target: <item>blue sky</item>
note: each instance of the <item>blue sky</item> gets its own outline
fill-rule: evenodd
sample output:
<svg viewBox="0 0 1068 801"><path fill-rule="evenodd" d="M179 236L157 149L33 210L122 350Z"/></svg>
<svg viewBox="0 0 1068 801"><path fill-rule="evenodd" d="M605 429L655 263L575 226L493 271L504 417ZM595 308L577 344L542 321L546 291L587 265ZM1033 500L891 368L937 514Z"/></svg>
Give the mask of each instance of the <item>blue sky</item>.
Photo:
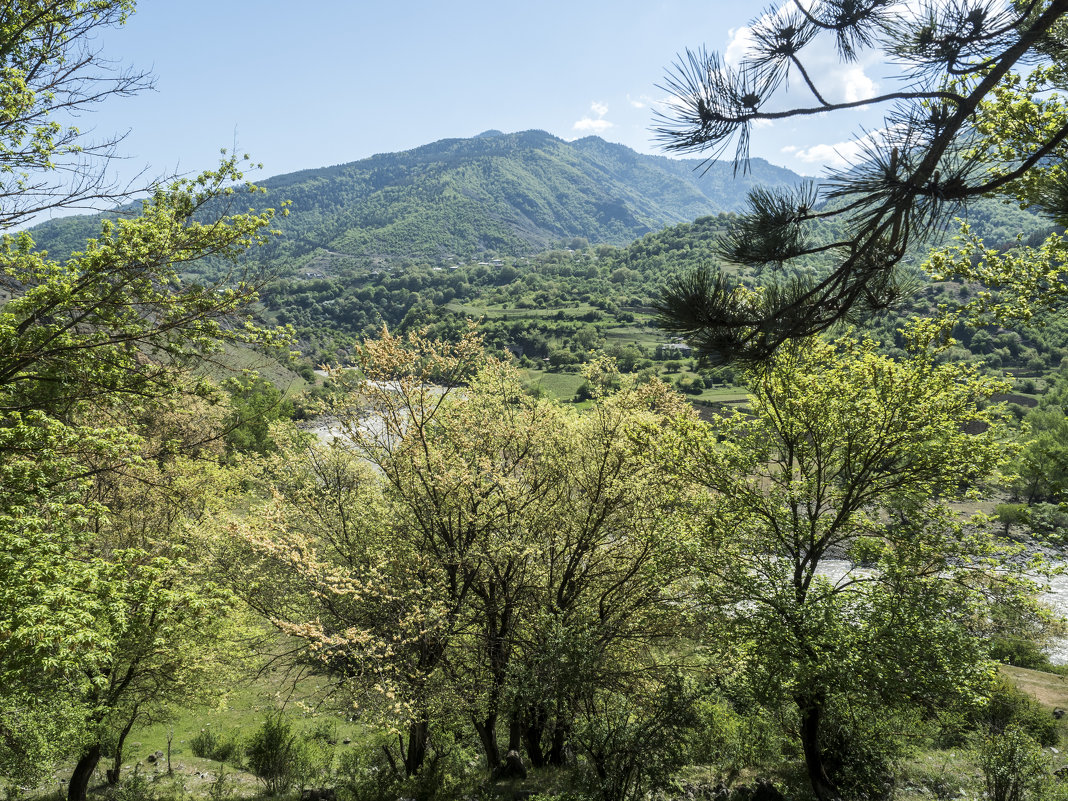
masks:
<svg viewBox="0 0 1068 801"><path fill-rule="evenodd" d="M654 106L666 96L658 87L679 52L704 45L736 57L744 47L746 22L761 8L745 2L666 0L659 2L584 0L517 3L464 0L449 2L337 2L333 0L144 0L126 27L101 33L99 43L108 57L155 73L157 89L132 98L114 99L78 122L101 136L128 130L120 168L127 177L146 167L150 175L196 171L216 164L219 148L236 146L264 164L263 176L352 161L378 153L409 149L442 138L472 136L490 128L511 131L539 128L569 140L593 133L650 154L658 151L649 134ZM754 131L752 154L809 175L837 158L856 126L879 127L880 114L871 111L848 118L836 116L764 126ZM811 67L833 96L845 97L882 84L871 63L840 70L826 48Z"/></svg>

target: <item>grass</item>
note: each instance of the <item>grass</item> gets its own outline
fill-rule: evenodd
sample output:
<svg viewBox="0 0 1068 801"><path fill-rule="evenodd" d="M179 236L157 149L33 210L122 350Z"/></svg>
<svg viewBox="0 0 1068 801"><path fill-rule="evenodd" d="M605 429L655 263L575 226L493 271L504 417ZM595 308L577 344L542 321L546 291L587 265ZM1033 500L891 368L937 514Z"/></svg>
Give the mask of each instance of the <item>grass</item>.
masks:
<svg viewBox="0 0 1068 801"><path fill-rule="evenodd" d="M122 780L127 782L135 772L149 782L155 795L162 798L196 796L207 797L221 770L227 775L226 781L237 798L257 797L263 795L263 786L254 775L229 762L224 765L216 761L195 756L192 752L192 740L205 728L213 729L221 740L235 739L242 743L261 725L267 713L283 706L296 730L307 736L324 724L336 739L334 754L339 756L346 750L355 748L367 740L369 730L362 724L350 721L336 712L321 712L306 706L298 696L289 696L285 689L286 683L281 676L275 675L239 683L214 699L212 705L180 711L174 719L155 723L132 731L125 744ZM51 790L65 790L65 781L70 775L73 764L59 766L49 787L42 787L36 795L44 796ZM103 758L89 787L95 796L105 792L104 772L112 766L111 759ZM171 764L173 775L167 776L167 740L171 738ZM162 758L152 758L162 752Z"/></svg>
<svg viewBox="0 0 1068 801"><path fill-rule="evenodd" d="M551 397L561 400L570 400L585 380L581 373L561 373L530 369L521 370L524 379L534 387L538 387Z"/></svg>
<svg viewBox="0 0 1068 801"><path fill-rule="evenodd" d="M275 384L284 394L290 397L297 395L307 386L307 382L279 360L249 348L232 343L226 343L221 351L205 369L209 374L220 380L233 377L245 371L254 371L259 375Z"/></svg>
<svg viewBox="0 0 1068 801"><path fill-rule="evenodd" d="M998 668L1003 674L1010 678L1017 687L1031 695L1044 705L1051 709L1058 708L1068 710L1068 676L1006 665L1002 665Z"/></svg>
<svg viewBox="0 0 1068 801"><path fill-rule="evenodd" d="M561 313L567 318L577 318L593 311L599 311L596 307L588 303L570 304L546 308L521 308L500 305L486 306L470 304L450 303L445 305L449 310L476 318L521 318L525 317L538 318L551 317Z"/></svg>
<svg viewBox="0 0 1068 801"><path fill-rule="evenodd" d="M652 349L661 344L665 344L668 340L663 334L654 330L636 326L622 326L605 330L604 334L609 343L622 344L640 344Z"/></svg>

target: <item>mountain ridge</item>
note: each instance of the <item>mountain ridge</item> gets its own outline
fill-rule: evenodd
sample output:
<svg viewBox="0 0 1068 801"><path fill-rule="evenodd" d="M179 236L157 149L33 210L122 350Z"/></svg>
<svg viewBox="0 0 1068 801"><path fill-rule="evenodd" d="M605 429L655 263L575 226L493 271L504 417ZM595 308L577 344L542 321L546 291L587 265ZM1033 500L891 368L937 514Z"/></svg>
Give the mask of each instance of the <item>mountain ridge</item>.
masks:
<svg viewBox="0 0 1068 801"><path fill-rule="evenodd" d="M512 255L538 251L578 236L596 244L624 245L647 233L702 216L740 210L751 186L791 185L804 179L791 171L754 158L749 174L735 178L730 163L650 156L593 135L569 142L540 130L503 133L491 130L470 138L446 138L405 151L378 154L352 162L272 176L256 182L266 190L262 206L276 206L290 200L290 214L275 225L284 234L258 258L302 261L321 250L353 257L400 257L441 261L489 252ZM94 231L96 217L50 221L34 228L34 236L56 253L69 252Z"/></svg>

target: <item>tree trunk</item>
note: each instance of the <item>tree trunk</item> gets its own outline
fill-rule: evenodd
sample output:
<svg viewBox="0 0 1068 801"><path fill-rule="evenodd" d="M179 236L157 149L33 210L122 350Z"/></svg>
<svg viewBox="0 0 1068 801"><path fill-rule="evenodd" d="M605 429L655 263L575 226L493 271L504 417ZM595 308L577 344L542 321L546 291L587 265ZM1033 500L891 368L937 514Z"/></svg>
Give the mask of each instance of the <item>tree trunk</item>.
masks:
<svg viewBox="0 0 1068 801"><path fill-rule="evenodd" d="M522 715L521 711L517 710L512 713L509 722L509 727L508 750L518 752L521 746L522 727Z"/></svg>
<svg viewBox="0 0 1068 801"><path fill-rule="evenodd" d="M552 729L550 748L547 757L548 764L555 766L562 766L566 764L567 760L566 746L567 744L567 727L559 720L555 720Z"/></svg>
<svg viewBox="0 0 1068 801"><path fill-rule="evenodd" d="M106 771L107 782L110 786L114 786L118 784L122 769L124 743L133 726L136 721L139 707L135 706L130 716L118 736L112 769Z"/></svg>
<svg viewBox="0 0 1068 801"><path fill-rule="evenodd" d="M532 705L524 717L524 724L522 728L522 736L531 765L536 768L544 767L546 763L545 755L542 748L542 739L546 717L544 710L540 706Z"/></svg>
<svg viewBox="0 0 1068 801"><path fill-rule="evenodd" d="M100 759L101 753L101 747L99 743L95 743L84 752L78 761L71 776L68 789L68 801L86 801L87 788Z"/></svg>
<svg viewBox="0 0 1068 801"><path fill-rule="evenodd" d="M497 739L497 716L495 712L491 712L483 721L474 720L472 721L480 739L483 748L488 770L492 771L499 765L501 761Z"/></svg>
<svg viewBox="0 0 1068 801"><path fill-rule="evenodd" d="M839 801L839 794L833 783L827 776L819 741L824 703L824 699L821 694L797 696L796 701L800 716L800 736L809 782L818 801Z"/></svg>
<svg viewBox="0 0 1068 801"><path fill-rule="evenodd" d="M422 767L427 753L429 733L429 726L426 719L409 723L407 751L403 754L405 775L410 777L416 774Z"/></svg>

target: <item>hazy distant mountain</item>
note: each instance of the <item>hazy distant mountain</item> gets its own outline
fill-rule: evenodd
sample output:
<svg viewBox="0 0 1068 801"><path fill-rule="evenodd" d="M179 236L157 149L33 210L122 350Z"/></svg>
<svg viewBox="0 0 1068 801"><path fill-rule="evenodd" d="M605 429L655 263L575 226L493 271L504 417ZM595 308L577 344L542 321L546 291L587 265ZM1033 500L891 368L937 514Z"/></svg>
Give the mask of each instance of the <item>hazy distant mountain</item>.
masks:
<svg viewBox="0 0 1068 801"><path fill-rule="evenodd" d="M454 256L464 258L488 251L504 254L529 253L581 236L591 242L624 245L649 232L711 214L742 209L750 187L796 184L802 176L754 158L747 173L735 173L731 162L707 162L645 155L594 136L568 142L539 130L511 134L490 130L473 138L441 140L409 151L377 155L352 163L277 176L261 182L268 191L262 202L267 207L291 200L290 216L277 222L284 235L255 256L280 264L304 262L309 256L334 258L380 256L439 260ZM69 218L42 225L33 234L58 257L81 244L98 226L94 218Z"/></svg>
<svg viewBox="0 0 1068 801"><path fill-rule="evenodd" d="M748 187L754 184L791 184L801 179L796 174L760 161L753 163L751 174L738 181L730 181L731 166L716 163L705 173L695 171L700 161L679 162L643 155L592 136L570 143L538 130L509 134L491 131L472 138L443 140L410 151L378 155L354 163L284 175L265 181L270 200L283 197L292 200L291 216L284 226L291 240L278 248L295 256L315 247L350 255L402 255L422 257L469 256L488 250L514 254L539 250L568 238L583 237L594 243L625 244L650 231L712 213L740 209Z"/></svg>
<svg viewBox="0 0 1068 801"><path fill-rule="evenodd" d="M705 169L699 159L681 161L646 155L592 136L569 143L540 130L508 134L489 131L472 138L442 140L405 152L381 154L352 163L277 176L260 182L268 189L264 206L291 200L290 216L277 224L286 236L267 251L270 258L297 257L320 249L339 254L405 256L437 259L451 255L465 257L486 251L516 254L535 251L577 236L594 243L627 244L643 234L705 215L740 209L750 186L792 184L802 179L797 174L755 158L748 174L735 177L730 163L715 162ZM41 225L34 234L58 255L90 235L95 225L84 219L65 219Z"/></svg>

